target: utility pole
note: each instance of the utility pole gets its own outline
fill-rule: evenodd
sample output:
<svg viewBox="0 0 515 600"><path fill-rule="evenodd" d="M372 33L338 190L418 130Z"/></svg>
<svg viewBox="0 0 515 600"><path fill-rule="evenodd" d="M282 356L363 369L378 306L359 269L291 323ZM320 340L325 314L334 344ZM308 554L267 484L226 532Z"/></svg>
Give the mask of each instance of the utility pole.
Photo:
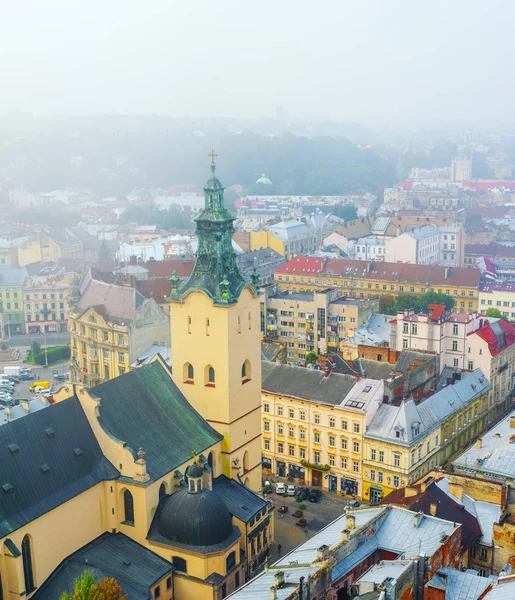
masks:
<svg viewBox="0 0 515 600"><path fill-rule="evenodd" d="M46 328L44 326L44 331L45 349L45 367L48 367L48 363L47 348L47 347Z"/></svg>

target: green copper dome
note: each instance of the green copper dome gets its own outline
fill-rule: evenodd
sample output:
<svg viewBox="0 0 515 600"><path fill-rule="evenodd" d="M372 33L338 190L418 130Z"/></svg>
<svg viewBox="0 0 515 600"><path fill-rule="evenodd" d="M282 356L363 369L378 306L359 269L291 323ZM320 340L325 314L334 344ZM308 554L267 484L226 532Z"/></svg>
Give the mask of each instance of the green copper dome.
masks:
<svg viewBox="0 0 515 600"><path fill-rule="evenodd" d="M198 247L195 266L190 276L178 290L177 283L172 282L172 291L171 300L178 300L190 290L200 290L204 292L217 304L231 304L237 301L242 289L247 285L236 265L236 256L232 246L232 239L234 232L233 223L235 219L226 208L224 202L224 187L215 175L216 166L211 164L212 176L204 185L205 206L194 219L196 223L196 233L198 240Z"/></svg>

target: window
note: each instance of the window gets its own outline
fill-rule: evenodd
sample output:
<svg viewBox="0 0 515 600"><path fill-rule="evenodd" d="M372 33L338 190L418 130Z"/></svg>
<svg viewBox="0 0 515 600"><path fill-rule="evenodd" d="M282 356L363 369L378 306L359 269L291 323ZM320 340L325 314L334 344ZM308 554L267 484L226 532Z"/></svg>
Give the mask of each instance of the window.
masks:
<svg viewBox="0 0 515 600"><path fill-rule="evenodd" d="M359 442L354 442L353 445L353 451L355 452L359 452Z"/></svg>
<svg viewBox="0 0 515 600"><path fill-rule="evenodd" d="M376 455L377 453L375 449L371 449L371 460L376 460Z"/></svg>
<svg viewBox="0 0 515 600"><path fill-rule="evenodd" d="M172 556L172 563L176 570L186 573L187 573L187 564L186 560L181 557L176 556Z"/></svg>
<svg viewBox="0 0 515 600"><path fill-rule="evenodd" d="M172 585L172 580L171 576L166 579L166 587L168 590L171 589Z"/></svg>
<svg viewBox="0 0 515 600"><path fill-rule="evenodd" d="M289 429L289 437L294 437L295 435L294 427L290 426Z"/></svg>
<svg viewBox="0 0 515 600"><path fill-rule="evenodd" d="M226 561L226 571L230 570L235 566L236 562L236 553L233 551L227 556Z"/></svg>
<svg viewBox="0 0 515 600"><path fill-rule="evenodd" d="M458 335L458 324L456 323L454 324L453 325L453 335Z"/></svg>
<svg viewBox="0 0 515 600"><path fill-rule="evenodd" d="M159 597L160 599L160 586L156 586L158 587L154 588L154 598L157 600Z"/></svg>
<svg viewBox="0 0 515 600"><path fill-rule="evenodd" d="M416 323L412 323L411 329L411 333L414 335L417 335L417 325Z"/></svg>
<svg viewBox="0 0 515 600"><path fill-rule="evenodd" d="M341 468L343 469L347 469L347 460L346 458L342 458L341 461Z"/></svg>
<svg viewBox="0 0 515 600"><path fill-rule="evenodd" d="M457 341L453 341L452 344L452 351L458 351L458 343Z"/></svg>
<svg viewBox="0 0 515 600"><path fill-rule="evenodd" d="M480 548L480 560L484 561L488 560L488 550L485 548Z"/></svg>
<svg viewBox="0 0 515 600"><path fill-rule="evenodd" d="M348 425L347 421L343 420L341 422L341 428L342 430L346 430L348 429Z"/></svg>
<svg viewBox="0 0 515 600"><path fill-rule="evenodd" d="M320 416L319 414L315 414L314 417L314 422L315 424L319 424L320 422Z"/></svg>
<svg viewBox="0 0 515 600"><path fill-rule="evenodd" d="M330 455L329 458L329 462L330 466L334 466L335 464L335 459L334 455Z"/></svg>
<svg viewBox="0 0 515 600"><path fill-rule="evenodd" d="M305 450L304 448L300 448L300 457L301 459L305 459Z"/></svg>
<svg viewBox="0 0 515 600"><path fill-rule="evenodd" d="M265 431L270 431L270 423L269 421L265 421L263 422L264 430Z"/></svg>
<svg viewBox="0 0 515 600"><path fill-rule="evenodd" d="M393 476L393 483L394 487L399 487L400 481L398 476Z"/></svg>
<svg viewBox="0 0 515 600"><path fill-rule="evenodd" d="M120 363L124 363L125 361L125 354L123 352L119 352L118 354L118 358Z"/></svg>
<svg viewBox="0 0 515 600"><path fill-rule="evenodd" d="M379 454L379 462L384 462L384 451L381 451L380 449Z"/></svg>
<svg viewBox="0 0 515 600"><path fill-rule="evenodd" d="M242 374L243 383L245 383L250 380L251 376L251 371L250 362L246 359L242 365L241 376Z"/></svg>
<svg viewBox="0 0 515 600"><path fill-rule="evenodd" d="M329 435L329 446L335 447L335 436L333 435Z"/></svg>
<svg viewBox="0 0 515 600"><path fill-rule="evenodd" d="M353 426L353 430L355 433L359 433L360 431L360 424L358 423L354 423Z"/></svg>
<svg viewBox="0 0 515 600"><path fill-rule="evenodd" d="M283 433L283 426L280 422L277 426L277 431L278 435L282 435Z"/></svg>
<svg viewBox="0 0 515 600"><path fill-rule="evenodd" d="M130 491L126 489L123 494L124 504L124 523L130 525L134 526L134 504L133 497Z"/></svg>
<svg viewBox="0 0 515 600"><path fill-rule="evenodd" d="M299 418L304 421L306 417L305 411L300 411L299 414Z"/></svg>
<svg viewBox="0 0 515 600"><path fill-rule="evenodd" d="M33 567L32 555L31 540L29 535L25 535L22 541L22 553L23 569L25 586L25 590L26 594L32 592L35 588L34 582Z"/></svg>
<svg viewBox="0 0 515 600"><path fill-rule="evenodd" d="M270 409L270 407L268 403L264 403L263 406L263 408L264 412L269 413Z"/></svg>
<svg viewBox="0 0 515 600"><path fill-rule="evenodd" d="M459 365L459 359L455 358L454 360L453 358L453 365L454 367L458 367Z"/></svg>
<svg viewBox="0 0 515 600"><path fill-rule="evenodd" d="M320 452L316 451L314 453L314 463L316 464L320 464Z"/></svg>
<svg viewBox="0 0 515 600"><path fill-rule="evenodd" d="M353 471L355 472L359 472L359 462L357 461L353 461Z"/></svg>
<svg viewBox="0 0 515 600"><path fill-rule="evenodd" d="M270 448L270 440L266 439L264 441L264 448L265 450L269 450Z"/></svg>
<svg viewBox="0 0 515 600"><path fill-rule="evenodd" d="M194 367L190 364L192 363L186 363L184 367L184 380L188 382L193 382L194 378Z"/></svg>
<svg viewBox="0 0 515 600"><path fill-rule="evenodd" d="M402 344L403 349L407 349L408 347L408 340L404 338L403 337Z"/></svg>
<svg viewBox="0 0 515 600"><path fill-rule="evenodd" d="M278 450L278 453L283 453L283 443L279 442L278 442L277 446Z"/></svg>
<svg viewBox="0 0 515 600"><path fill-rule="evenodd" d="M316 443L320 443L320 433L316 432L314 434L314 442Z"/></svg>
<svg viewBox="0 0 515 600"><path fill-rule="evenodd" d="M278 416L282 416L283 414L283 408L282 406L278 406L277 408L277 412Z"/></svg>
<svg viewBox="0 0 515 600"><path fill-rule="evenodd" d="M394 466L396 467L400 467L400 455L398 454L394 454Z"/></svg>
<svg viewBox="0 0 515 600"><path fill-rule="evenodd" d="M289 418L292 418L293 420L294 416L294 409L289 409Z"/></svg>
<svg viewBox="0 0 515 600"><path fill-rule="evenodd" d="M301 440L305 440L305 432L306 434L305 429L300 429L299 434Z"/></svg>
<svg viewBox="0 0 515 600"><path fill-rule="evenodd" d="M347 449L347 440L346 438L342 438L341 441L341 448L345 450Z"/></svg>
<svg viewBox="0 0 515 600"><path fill-rule="evenodd" d="M208 370L208 383L210 384L214 384L215 382L215 371L213 367L209 367Z"/></svg>
<svg viewBox="0 0 515 600"><path fill-rule="evenodd" d="M335 427L335 419L332 417L330 417L329 420L329 427Z"/></svg>
<svg viewBox="0 0 515 600"><path fill-rule="evenodd" d="M468 361L468 370L471 371L473 370L473 361Z"/></svg>
<svg viewBox="0 0 515 600"><path fill-rule="evenodd" d="M370 479L371 481L375 481L375 470L371 470L370 473Z"/></svg>

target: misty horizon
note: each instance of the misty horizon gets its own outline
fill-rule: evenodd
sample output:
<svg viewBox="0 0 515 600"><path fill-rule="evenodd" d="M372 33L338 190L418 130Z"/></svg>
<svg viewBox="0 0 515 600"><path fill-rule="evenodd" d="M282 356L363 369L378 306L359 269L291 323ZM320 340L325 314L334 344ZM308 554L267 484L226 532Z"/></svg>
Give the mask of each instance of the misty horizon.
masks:
<svg viewBox="0 0 515 600"><path fill-rule="evenodd" d="M135 1L106 3L51 0L44 4L30 0L23 4L11 4L1 7L0 43L4 60L0 69L3 91L0 101L0 114L30 114L47 117L79 115L159 115L194 119L211 118L259 119L279 116L293 120L360 122L365 124L459 122L465 126L513 120L510 98L514 86L513 75L506 73L507 57L515 55L515 43L510 33L515 7L505 2L433 2L430 6L405 1L327 2L315 11L313 3L260 3L257 9L235 1L172 3L161 0L145 5Z"/></svg>

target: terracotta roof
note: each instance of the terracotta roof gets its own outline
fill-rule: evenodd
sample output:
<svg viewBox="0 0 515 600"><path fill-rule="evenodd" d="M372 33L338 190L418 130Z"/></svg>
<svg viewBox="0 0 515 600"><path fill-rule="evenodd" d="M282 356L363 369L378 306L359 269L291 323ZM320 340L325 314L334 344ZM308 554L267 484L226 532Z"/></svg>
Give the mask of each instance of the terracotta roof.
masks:
<svg viewBox="0 0 515 600"><path fill-rule="evenodd" d="M429 315L432 320L436 320L440 319L440 318L445 311L446 309L445 305L435 304L430 304L429 303L428 308Z"/></svg>
<svg viewBox="0 0 515 600"><path fill-rule="evenodd" d="M297 256L275 270L278 273L298 273L315 275L322 272L326 259L324 258L307 257L303 256Z"/></svg>
<svg viewBox="0 0 515 600"><path fill-rule="evenodd" d="M431 504L436 504L436 517L442 519L463 525L462 530L462 547L463 551L471 547L482 535L481 529L477 518L466 510L463 505L455 501L447 494L434 482L424 488L424 484L411 485L409 488L401 488L393 491L381 501L381 504L391 504L404 506L413 511L421 511L428 515L431 514ZM414 490L415 494L411 496L406 496L407 490Z"/></svg>
<svg viewBox="0 0 515 600"><path fill-rule="evenodd" d="M394 187L401 188L405 190L409 190L413 189L413 181L402 180L402 181L397 182L394 186Z"/></svg>
<svg viewBox="0 0 515 600"><path fill-rule="evenodd" d="M137 309L146 299L141 293L133 288L125 286L118 286L93 279L89 277L85 279L81 282L81 296L76 307L77 312L84 312L91 307L102 307L109 321L122 322L127 322L131 321Z"/></svg>
<svg viewBox="0 0 515 600"><path fill-rule="evenodd" d="M167 277L137 281L136 288L141 294L147 298L152 298L159 304L164 303L171 293L171 283Z"/></svg>
<svg viewBox="0 0 515 600"><path fill-rule="evenodd" d="M515 342L515 328L512 324L500 319L492 323L489 323L485 326L471 333L471 335L477 335L482 339L488 343L488 348L492 356L497 355L507 347L512 346Z"/></svg>
<svg viewBox="0 0 515 600"><path fill-rule="evenodd" d="M168 260L162 260L146 261L145 266L149 271L148 276L150 279L157 278L171 277L174 271L176 271L179 278L189 277L195 264L195 259L170 259Z"/></svg>
<svg viewBox="0 0 515 600"><path fill-rule="evenodd" d="M461 182L466 187L472 188L478 191L484 191L495 188L504 188L515 189L515 181L497 180L481 180L471 181L465 180Z"/></svg>
<svg viewBox="0 0 515 600"><path fill-rule="evenodd" d="M465 254L489 257L515 257L515 247L504 246L500 244L492 243L488 244L465 244Z"/></svg>

